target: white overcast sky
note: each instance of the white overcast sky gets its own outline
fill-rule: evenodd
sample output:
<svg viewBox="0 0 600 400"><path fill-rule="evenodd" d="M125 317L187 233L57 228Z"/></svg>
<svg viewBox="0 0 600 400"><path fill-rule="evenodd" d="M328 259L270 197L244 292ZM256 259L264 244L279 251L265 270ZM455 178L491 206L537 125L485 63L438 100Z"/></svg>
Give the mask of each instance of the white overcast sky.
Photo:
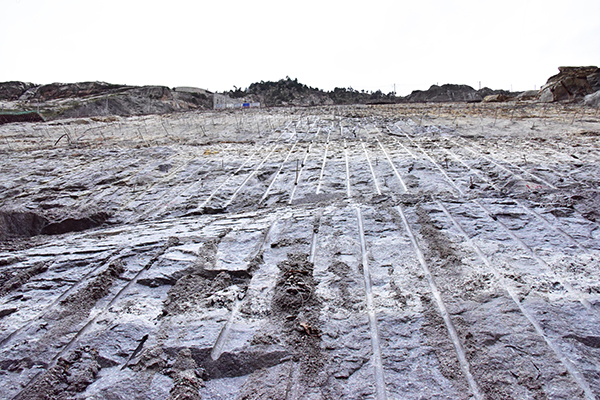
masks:
<svg viewBox="0 0 600 400"><path fill-rule="evenodd" d="M18 80L37 83L95 81L136 85L194 86L216 91L230 90L234 85L244 88L253 82L282 79L288 76L308 85L328 90L338 87L391 92L396 84L396 93L404 95L415 89L426 89L432 84L454 83L503 89L525 90L537 88L562 65L600 65L600 0L506 0L502 1L448 0L279 1L247 0L180 1L94 0L0 0L0 81Z"/></svg>

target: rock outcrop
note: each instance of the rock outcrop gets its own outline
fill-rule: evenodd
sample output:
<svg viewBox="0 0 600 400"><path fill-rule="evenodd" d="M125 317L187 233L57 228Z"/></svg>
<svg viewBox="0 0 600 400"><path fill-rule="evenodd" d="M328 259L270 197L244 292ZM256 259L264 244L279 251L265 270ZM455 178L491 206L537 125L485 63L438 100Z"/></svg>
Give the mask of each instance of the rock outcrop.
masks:
<svg viewBox="0 0 600 400"><path fill-rule="evenodd" d="M446 84L441 86L436 85L432 85L428 90L424 91L417 90L412 92L407 98L407 102L440 102L463 101L472 101L481 100L483 99L477 96L475 89L467 85Z"/></svg>
<svg viewBox="0 0 600 400"><path fill-rule="evenodd" d="M13 101L17 100L29 89L37 86L35 84L15 81L9 81L0 83L0 100L4 100Z"/></svg>
<svg viewBox="0 0 600 400"><path fill-rule="evenodd" d="M580 99L587 95L600 90L600 69L595 66L589 66L585 67L559 67L559 73L549 78L546 84L540 89L539 98L541 102L570 101Z"/></svg>
<svg viewBox="0 0 600 400"><path fill-rule="evenodd" d="M493 90L489 88L484 88L477 90L467 85L449 84L445 84L441 86L433 85L426 91L414 91L404 99L408 102L479 102L488 96L501 95L507 98L512 97L512 93L504 90Z"/></svg>
<svg viewBox="0 0 600 400"><path fill-rule="evenodd" d="M5 82L0 84L0 100L3 104L3 108L18 112L37 109L43 117L48 119L113 115L127 116L134 115L169 113L179 110L202 109L212 109L212 93L200 89L196 90L177 90L162 86L142 86L144 87L111 84L103 82L56 83L44 85L36 85L31 83L17 82Z"/></svg>
<svg viewBox="0 0 600 400"><path fill-rule="evenodd" d="M97 117L113 115L123 116L157 114L161 114L198 109L213 109L214 94L203 89L190 87L134 86L111 84L102 82L58 83L43 85L20 82L0 82L0 102L3 109L11 112L36 111L45 119ZM359 91L352 88L336 88L331 91L326 91L299 83L297 79L287 77L276 82L268 81L254 83L244 90L240 88L222 94L238 102L259 102L263 107L290 106L314 106L364 104L369 105L403 103L450 102L482 102L487 96L489 101L506 101L514 99L520 92L514 93L503 90L494 90L487 87L477 90L468 85L454 84L434 85L424 91L418 90L405 97L398 96L393 92L385 94L379 90L374 92Z"/></svg>
<svg viewBox="0 0 600 400"><path fill-rule="evenodd" d="M54 83L31 88L22 96L21 100L32 100L45 101L70 98L81 98L99 95L105 95L132 88L127 86L110 84L103 82L83 82L67 84L59 83ZM31 96L31 98L24 97Z"/></svg>
<svg viewBox="0 0 600 400"><path fill-rule="evenodd" d="M251 84L246 90L237 89L226 93L229 97L236 99L243 99L250 102L257 101L266 107L277 106L314 106L319 105L366 104L370 105L379 104L439 102L480 102L488 95L501 95L512 98L517 94L502 90L495 90L488 88L476 90L470 86L454 84L434 85L425 91L414 91L406 97L397 96L392 92L385 94L380 91L372 92L359 91L352 88L336 88L331 91L325 91L305 85L288 77L277 82L263 81Z"/></svg>

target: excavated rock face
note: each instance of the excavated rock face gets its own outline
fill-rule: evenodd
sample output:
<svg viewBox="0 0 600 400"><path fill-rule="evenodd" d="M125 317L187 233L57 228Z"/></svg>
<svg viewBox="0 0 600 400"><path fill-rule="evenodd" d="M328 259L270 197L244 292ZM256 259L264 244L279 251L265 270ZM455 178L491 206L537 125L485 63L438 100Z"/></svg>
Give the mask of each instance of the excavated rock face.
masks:
<svg viewBox="0 0 600 400"><path fill-rule="evenodd" d="M29 89L36 86L35 84L15 81L10 81L1 83L0 84L0 100L4 100L13 101L19 99L19 97Z"/></svg>
<svg viewBox="0 0 600 400"><path fill-rule="evenodd" d="M212 98L210 92L201 93L199 88L198 93L178 92L163 86L145 86L141 87L111 84L102 82L56 83L44 85L19 82L5 82L0 84L0 101L11 102L18 102L18 104L8 103L4 108L11 109L28 109L36 108L42 116L48 119L116 115L125 116L169 113L179 110L212 108ZM0 123L28 121L32 122L43 121L42 117L34 113L24 115L20 113L16 115L1 115ZM32 120L32 115L39 117Z"/></svg>
<svg viewBox="0 0 600 400"><path fill-rule="evenodd" d="M600 280L600 192L599 112L576 104L504 103L282 108L183 113L147 117L73 119L42 124L0 125L0 235L11 233L0 245L0 399L159 399L163 400L364 399L600 399ZM59 140L68 131L73 143Z"/></svg>
<svg viewBox="0 0 600 400"><path fill-rule="evenodd" d="M40 86L33 97L38 100L46 101L54 99L72 98L77 97L77 98L113 92L118 89L128 88L123 85L116 85L103 82L81 82L72 84L54 83L46 85Z"/></svg>
<svg viewBox="0 0 600 400"><path fill-rule="evenodd" d="M587 67L559 67L559 74L550 77L545 85L540 90L540 101L545 102L549 102L569 100L574 100L595 92L600 90L600 69L595 66L589 66Z"/></svg>

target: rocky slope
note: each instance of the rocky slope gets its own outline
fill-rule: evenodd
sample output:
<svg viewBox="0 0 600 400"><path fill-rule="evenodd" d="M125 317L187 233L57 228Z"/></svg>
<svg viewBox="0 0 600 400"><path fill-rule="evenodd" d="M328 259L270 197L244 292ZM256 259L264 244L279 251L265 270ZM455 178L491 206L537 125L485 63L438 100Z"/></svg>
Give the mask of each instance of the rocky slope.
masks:
<svg viewBox="0 0 600 400"><path fill-rule="evenodd" d="M427 90L417 90L404 97L390 93L357 91L351 88L336 88L330 92L308 86L288 77L277 81L262 81L252 84L244 90L238 88L222 94L233 102L259 102L262 107L285 106L310 106L366 104L429 103L447 103L452 102L465 103L486 101L493 102L536 100L543 102L570 101L585 101L586 105L598 107L600 101L594 93L600 90L600 69L596 67L559 67L559 74L549 78L547 84L538 91L516 92L486 88L477 90L467 85L449 84L433 85ZM170 88L162 86L145 86L141 87L111 84L102 82L85 82L68 84L58 83L43 85L20 82L0 82L0 103L3 111L37 111L46 119L118 115L122 116L160 114L199 109L211 109L213 105L213 94L202 89L190 88ZM0 119L0 123L35 120L13 115Z"/></svg>
<svg viewBox="0 0 600 400"><path fill-rule="evenodd" d="M5 82L0 84L0 100L3 110L36 110L47 119L116 115L123 116L153 114L162 114L177 111L212 108L212 94L208 92L187 90L172 89L162 86L145 86L141 87L110 84L102 82L85 82L65 84L57 83L42 85L20 82Z"/></svg>
<svg viewBox="0 0 600 400"><path fill-rule="evenodd" d="M503 90L493 90L487 87L477 90L467 85L446 84L441 86L433 85L426 91L414 91L404 99L408 102L479 102L485 99L486 96L501 95L510 98L520 93L521 92L513 93Z"/></svg>
<svg viewBox="0 0 600 400"><path fill-rule="evenodd" d="M596 110L574 104L498 103L414 104L254 109L225 112L203 111L144 116L70 119L0 126L0 230L7 234L0 239L0 399L229 399L351 399L446 399L469 400L539 399L592 400L600 397L600 195L600 121Z"/></svg>

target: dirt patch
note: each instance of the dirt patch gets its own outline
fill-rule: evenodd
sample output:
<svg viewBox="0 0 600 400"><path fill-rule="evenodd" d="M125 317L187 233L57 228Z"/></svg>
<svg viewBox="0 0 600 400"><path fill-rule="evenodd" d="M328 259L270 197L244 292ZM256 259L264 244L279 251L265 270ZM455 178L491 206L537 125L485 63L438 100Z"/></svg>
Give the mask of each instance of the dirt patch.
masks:
<svg viewBox="0 0 600 400"><path fill-rule="evenodd" d="M461 258L451 244L450 240L441 232L441 227L436 225L425 210L421 207L417 206L416 211L418 218L418 222L420 225L420 233L424 240L425 254L426 258L435 263L441 262L440 268L447 269L459 267L462 263Z"/></svg>
<svg viewBox="0 0 600 400"><path fill-rule="evenodd" d="M308 305L316 300L314 296L315 282L312 275L313 269L313 264L308 261L308 255L301 253L299 254L288 254L288 259L278 264L281 273L276 284L273 300L273 308L276 312L297 317L300 313L306 309Z"/></svg>
<svg viewBox="0 0 600 400"><path fill-rule="evenodd" d="M23 390L20 394L15 397L15 400L32 400L53 399L60 400L73 399L79 393L83 392L95 379L101 367L97 360L98 356L97 351L88 347L84 347L74 351L68 356L59 358L57 364L41 375Z"/></svg>
<svg viewBox="0 0 600 400"><path fill-rule="evenodd" d="M76 316L80 318L87 316L98 300L106 296L109 292L114 282L125 270L121 261L117 260L108 266L108 268L98 275L86 286L80 290L64 299L61 304L64 308L63 314L68 315L70 319Z"/></svg>
<svg viewBox="0 0 600 400"><path fill-rule="evenodd" d="M169 291L163 305L163 312L162 316L183 314L201 308L223 306L231 309L239 293L244 293L251 278L252 270L260 260L249 263L249 271L229 271L213 269L216 263L217 251L220 238L206 241L199 251L193 268L186 270L176 281Z"/></svg>
<svg viewBox="0 0 600 400"><path fill-rule="evenodd" d="M195 360L192 357L192 352L187 348L180 350L173 364L166 373L173 379L174 384L170 391L169 396L167 400L200 400L201 396L198 392L200 388L204 385L202 378L204 374L202 369L198 367Z"/></svg>
<svg viewBox="0 0 600 400"><path fill-rule="evenodd" d="M270 370L267 377L261 376L265 373L258 372L250 377L242 389L240 399L282 398L302 396L319 393L326 382L327 377L323 373L328 360L321 352L321 325L319 318L321 302L315 294L316 282L313 276L314 264L308 261L309 255L304 253L288 254L287 259L277 264L280 271L275 288L272 304L272 324L277 327L280 337L276 339L292 354L289 367L278 366ZM271 387L262 383L266 381L270 382L280 379L284 370L288 370L286 379L282 380L279 387Z"/></svg>
<svg viewBox="0 0 600 400"><path fill-rule="evenodd" d="M483 292L486 292L491 295L498 295L493 293L492 283L494 280L494 275L491 273L486 273L470 272L464 276L462 286L464 290L461 296L466 299L474 299Z"/></svg>
<svg viewBox="0 0 600 400"><path fill-rule="evenodd" d="M284 238L276 242L271 243L271 248L276 248L289 247L295 245L308 245L309 243L306 239L302 238L291 239L289 238Z"/></svg>
<svg viewBox="0 0 600 400"><path fill-rule="evenodd" d="M109 294L112 287L125 270L120 260L117 260L109 265L107 269L93 278L87 285L70 295L60 302L60 306L58 310L54 312L46 313L40 322L45 326L44 333L32 348L31 354L35 354L39 357L43 357L43 353L47 351L49 346L53 346L56 341L73 332L81 328L80 324L89 316L90 312L99 300L103 298Z"/></svg>
<svg viewBox="0 0 600 400"><path fill-rule="evenodd" d="M293 363L288 362L280 364L268 369L266 368L258 370L252 374L241 389L238 398L240 400L285 399L289 399L289 381L291 380Z"/></svg>
<svg viewBox="0 0 600 400"><path fill-rule="evenodd" d="M234 280L228 272L222 271L213 280L200 274L188 274L179 279L169 291L168 296L164 303L163 312L163 316L184 314L202 308L214 306L224 306L231 308L236 296L230 296L224 291L234 284Z"/></svg>

